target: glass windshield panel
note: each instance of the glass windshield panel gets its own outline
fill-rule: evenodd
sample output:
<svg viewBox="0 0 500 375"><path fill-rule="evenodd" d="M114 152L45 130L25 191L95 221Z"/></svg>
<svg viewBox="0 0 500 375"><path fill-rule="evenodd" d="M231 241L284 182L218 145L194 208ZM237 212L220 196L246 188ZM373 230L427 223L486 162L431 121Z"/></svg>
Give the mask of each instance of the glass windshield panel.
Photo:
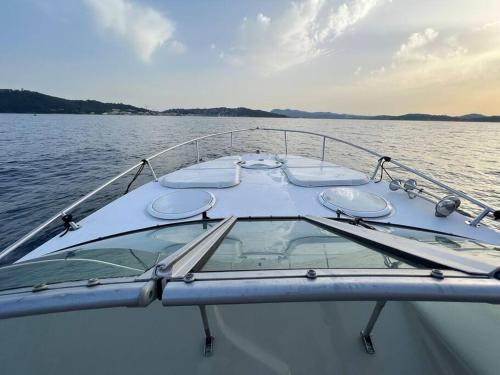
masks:
<svg viewBox="0 0 500 375"><path fill-rule="evenodd" d="M171 226L116 236L83 245L75 246L69 249L52 253L46 256L0 268L0 290L4 290L23 287L29 287L43 283L49 284L54 283L84 280L95 278L134 277L142 274L164 258L177 250L217 223L215 222L198 223L199 222Z"/></svg>
<svg viewBox="0 0 500 375"><path fill-rule="evenodd" d="M238 221L205 264L201 267L201 271L233 271L287 269L332 268L410 268L410 265L398 260L339 235L302 220L281 220L257 221Z"/></svg>
<svg viewBox="0 0 500 375"><path fill-rule="evenodd" d="M488 244L483 242L456 236L448 235L432 232L405 228L380 225L375 225L376 229L378 230L421 242L443 247L480 258L485 261L493 261L496 263L500 263L500 245L496 245Z"/></svg>

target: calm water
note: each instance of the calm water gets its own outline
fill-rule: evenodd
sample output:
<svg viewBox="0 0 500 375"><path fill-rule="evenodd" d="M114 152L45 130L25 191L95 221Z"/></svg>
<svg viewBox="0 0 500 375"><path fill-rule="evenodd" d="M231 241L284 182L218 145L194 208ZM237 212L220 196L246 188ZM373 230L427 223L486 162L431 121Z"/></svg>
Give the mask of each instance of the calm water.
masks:
<svg viewBox="0 0 500 375"><path fill-rule="evenodd" d="M168 117L65 115L26 115L0 114L0 250L75 200L144 157L169 146L205 134L255 126L299 129L324 133L360 144L427 172L448 184L472 195L495 207L500 208L500 124L475 123L367 121L283 119ZM254 132L235 135L231 151L229 136L222 136L217 140L200 142L201 157L206 158L242 151L268 150L284 152L283 134ZM376 159L346 146L327 141L327 159L369 172L376 166ZM154 165L162 174L179 166L193 162L196 154L193 146L189 145L154 161ZM77 220L122 193L131 176L127 176L74 212ZM321 139L299 135L289 135L288 152L319 157L321 152ZM51 233L61 230L60 222L56 224ZM145 175L138 183L146 182L148 175L145 170ZM405 177L397 171L392 172L397 176ZM43 241L48 235L35 241Z"/></svg>

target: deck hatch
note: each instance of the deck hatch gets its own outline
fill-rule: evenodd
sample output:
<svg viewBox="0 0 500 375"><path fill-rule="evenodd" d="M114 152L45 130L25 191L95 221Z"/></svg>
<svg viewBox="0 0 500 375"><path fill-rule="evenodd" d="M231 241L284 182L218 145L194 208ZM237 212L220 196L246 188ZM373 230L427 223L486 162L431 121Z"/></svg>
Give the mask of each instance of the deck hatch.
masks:
<svg viewBox="0 0 500 375"><path fill-rule="evenodd" d="M255 159L257 160L252 160L240 161L239 164L242 168L249 169L272 169L281 167L282 163L282 162L272 159Z"/></svg>
<svg viewBox="0 0 500 375"><path fill-rule="evenodd" d="M212 193L202 190L181 190L168 193L161 196L152 201L147 208L149 214L157 218L169 220L189 218L190 217L195 216L207 211L215 205L216 199Z"/></svg>
<svg viewBox="0 0 500 375"><path fill-rule="evenodd" d="M381 196L373 193L347 187L335 187L323 191L319 195L319 201L326 207L331 210L335 211L339 209L348 215L356 217L373 218L387 216L393 212L393 208L390 202Z"/></svg>

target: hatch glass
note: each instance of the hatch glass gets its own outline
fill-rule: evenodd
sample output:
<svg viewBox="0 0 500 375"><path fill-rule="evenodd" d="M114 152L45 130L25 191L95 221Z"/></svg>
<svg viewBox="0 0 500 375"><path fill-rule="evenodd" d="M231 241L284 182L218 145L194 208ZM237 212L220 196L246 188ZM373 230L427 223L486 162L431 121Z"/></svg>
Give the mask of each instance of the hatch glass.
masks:
<svg viewBox="0 0 500 375"><path fill-rule="evenodd" d="M200 272L215 271L233 271L287 269L303 269L314 268L318 269L349 268L411 268L411 265L349 239L321 228L303 220L239 220L215 250L213 254L201 268Z"/></svg>

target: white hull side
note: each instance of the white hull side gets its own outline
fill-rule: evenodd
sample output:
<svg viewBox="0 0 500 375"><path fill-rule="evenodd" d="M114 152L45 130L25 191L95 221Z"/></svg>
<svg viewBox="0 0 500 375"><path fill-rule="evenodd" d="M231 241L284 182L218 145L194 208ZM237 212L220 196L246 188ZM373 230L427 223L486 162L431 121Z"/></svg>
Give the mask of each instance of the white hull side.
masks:
<svg viewBox="0 0 500 375"><path fill-rule="evenodd" d="M496 323L500 312L496 306L481 304L388 302L375 326L373 336L376 354L368 355L362 346L359 333L368 320L374 304L370 302L347 302L272 304L207 307L209 321L215 337L215 348L212 357L203 357L204 336L198 307L166 308L155 302L147 308L97 310L35 316L0 321L0 361L2 374L124 374L154 373L173 374L327 374L497 374L500 367L500 358L497 353L500 328Z"/></svg>

